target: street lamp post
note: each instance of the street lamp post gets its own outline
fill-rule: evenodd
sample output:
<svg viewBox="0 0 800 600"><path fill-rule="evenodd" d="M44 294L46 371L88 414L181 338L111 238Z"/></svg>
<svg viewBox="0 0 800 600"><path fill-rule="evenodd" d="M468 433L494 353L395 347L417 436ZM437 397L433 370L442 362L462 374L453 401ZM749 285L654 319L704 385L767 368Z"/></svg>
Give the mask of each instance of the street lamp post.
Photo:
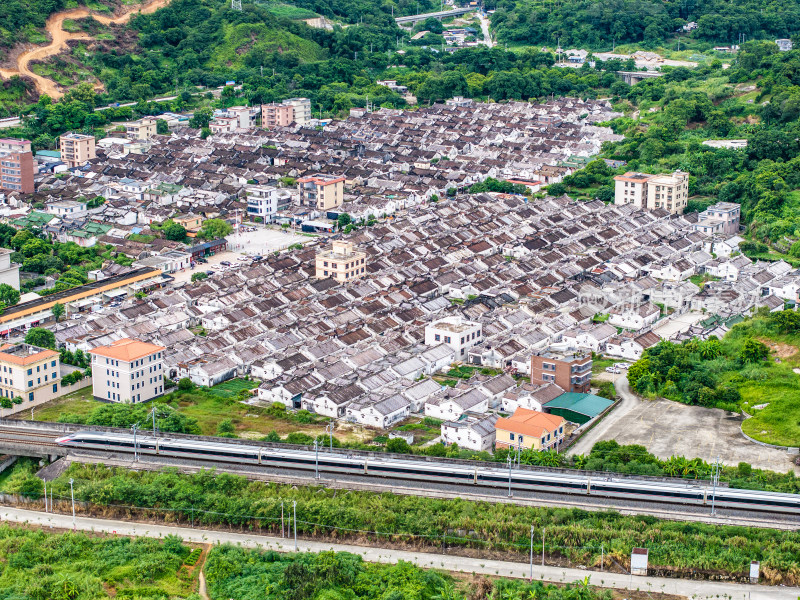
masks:
<svg viewBox="0 0 800 600"><path fill-rule="evenodd" d="M75 529L76 525L75 511L74 496L74 487L73 489L74 479L70 478L69 482L71 490L72 508L72 519L73 529Z"/></svg>

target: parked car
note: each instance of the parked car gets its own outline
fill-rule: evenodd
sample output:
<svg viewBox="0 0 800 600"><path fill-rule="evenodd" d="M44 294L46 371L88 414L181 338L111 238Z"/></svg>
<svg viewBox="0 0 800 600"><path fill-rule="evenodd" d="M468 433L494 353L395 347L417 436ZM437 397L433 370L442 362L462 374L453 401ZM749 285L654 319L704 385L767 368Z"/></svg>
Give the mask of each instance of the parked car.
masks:
<svg viewBox="0 0 800 600"><path fill-rule="evenodd" d="M209 277L213 276L215 273L215 271L209 270L210 271L206 271L206 275Z"/></svg>
<svg viewBox="0 0 800 600"><path fill-rule="evenodd" d="M259 255L255 255L257 256L253 256L252 259L253 262L257 262L263 260L263 257Z"/></svg>
<svg viewBox="0 0 800 600"><path fill-rule="evenodd" d="M613 366L620 369L627 369L629 365L628 363L615 363Z"/></svg>
<svg viewBox="0 0 800 600"><path fill-rule="evenodd" d="M204 258L200 257L196 259L196 262L206 264L208 261Z"/></svg>
<svg viewBox="0 0 800 600"><path fill-rule="evenodd" d="M224 266L231 266L231 263L228 261L221 261L220 264Z"/></svg>
<svg viewBox="0 0 800 600"><path fill-rule="evenodd" d="M610 367L606 367L605 371L609 373L618 374L620 373L620 369L615 366L608 366Z"/></svg>

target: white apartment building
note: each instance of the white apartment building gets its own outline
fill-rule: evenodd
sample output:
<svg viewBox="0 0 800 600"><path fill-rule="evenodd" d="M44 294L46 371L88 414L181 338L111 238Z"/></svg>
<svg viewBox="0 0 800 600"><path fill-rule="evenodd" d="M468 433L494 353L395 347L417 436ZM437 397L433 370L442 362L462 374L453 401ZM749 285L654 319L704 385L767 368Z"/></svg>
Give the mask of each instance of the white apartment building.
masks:
<svg viewBox="0 0 800 600"><path fill-rule="evenodd" d="M647 208L651 210L658 209L664 209L671 213L682 214L688 202L688 190L689 174L681 171L676 171L672 174L654 175L647 181Z"/></svg>
<svg viewBox="0 0 800 600"><path fill-rule="evenodd" d="M138 403L147 401L164 394L164 376L163 361L165 347L159 346L128 338L124 338L105 346L99 346L89 351L92 357L93 396L100 400L125 403Z"/></svg>
<svg viewBox="0 0 800 600"><path fill-rule="evenodd" d="M698 221L695 225L695 230L705 233L712 234L735 235L739 229L741 211L739 204L727 202L718 202L699 214Z"/></svg>
<svg viewBox="0 0 800 600"><path fill-rule="evenodd" d="M622 205L632 204L637 208L650 210L663 209L672 213L681 214L687 205L688 199L688 188L689 174L678 170L671 174L652 175L644 173L630 172L614 177L615 183L615 205Z"/></svg>
<svg viewBox="0 0 800 600"><path fill-rule="evenodd" d="M249 217L261 217L265 223L272 220L274 215L278 209L278 190L272 186L256 186L247 188L247 212Z"/></svg>
<svg viewBox="0 0 800 600"><path fill-rule="evenodd" d="M242 129L250 129L256 126L256 118L260 113L260 108L255 108L244 106L237 106L235 107L229 107L226 112L228 117L236 119L236 127Z"/></svg>
<svg viewBox="0 0 800 600"><path fill-rule="evenodd" d="M220 116L209 122L209 128L213 134L228 133L232 133L236 131L238 126L238 119L233 117Z"/></svg>
<svg viewBox="0 0 800 600"><path fill-rule="evenodd" d="M426 326L425 331L425 345L436 346L443 343L451 347L455 352L456 360L463 359L466 355L466 350L482 341L482 325L477 322L468 321L458 316L442 318Z"/></svg>
<svg viewBox="0 0 800 600"><path fill-rule="evenodd" d="M283 100L283 104L292 106L294 112L293 114L294 122L300 125L304 125L312 118L311 107L311 101L307 98L292 98Z"/></svg>
<svg viewBox="0 0 800 600"><path fill-rule="evenodd" d="M647 192L647 182L652 176L644 173L628 172L624 174L614 177L615 183L615 205L622 205L632 204L638 208L644 208L646 204Z"/></svg>
<svg viewBox="0 0 800 600"><path fill-rule="evenodd" d="M6 283L18 291L20 288L20 278L19 276L20 264L11 262L11 256L13 252L11 249L0 248L0 284Z"/></svg>

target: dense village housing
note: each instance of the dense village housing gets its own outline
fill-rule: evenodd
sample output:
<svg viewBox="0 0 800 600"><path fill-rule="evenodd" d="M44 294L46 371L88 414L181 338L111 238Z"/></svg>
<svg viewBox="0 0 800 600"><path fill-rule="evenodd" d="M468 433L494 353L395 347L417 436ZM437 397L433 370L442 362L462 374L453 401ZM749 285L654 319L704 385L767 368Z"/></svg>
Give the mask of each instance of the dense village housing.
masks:
<svg viewBox="0 0 800 600"><path fill-rule="evenodd" d="M253 403L283 405L385 429L415 412L443 420L442 439L481 450L494 443L497 412L536 411L584 425L612 403L591 394L591 352L632 360L660 341L723 333L738 316L759 305L774 309L797 296L800 278L787 263L756 264L738 253L738 206L721 203L700 214L680 215L686 200L686 173L656 176L629 172L617 180L619 198L612 204L494 193L467 193L468 187L489 177L522 182L533 193L582 167L614 133L593 124L614 117L607 103L565 99L538 106L525 103L479 104L463 99L411 112L383 109L332 122L320 130L285 119L303 103L265 107L277 124L270 130L253 128L249 109L230 114L237 126L203 140L178 122L169 136L149 135L150 122L130 126L129 138L89 148L79 135L61 140L72 154L97 152L77 168L40 156L37 199L45 208L34 212L7 193L5 215L15 227L38 226L57 239L87 245L106 244L135 260L131 268L112 264L94 275L97 282L58 296L69 308L56 333L58 344L92 353L97 363L135 347L156 353L156 371L141 373L135 357L123 368L95 364L109 373L95 382L94 396L113 401L144 401L164 393L163 378L187 378L205 387L246 375L260 381ZM246 221L323 234L281 251L231 266L205 280L174 282L172 275L198 267L203 258L235 246ZM170 218L193 236L207 219L219 217L239 227L228 239L183 243L158 237L147 243L131 238ZM7 329L48 321L54 301L48 297L19 304L0 317ZM480 367L487 372L446 386L430 378L458 363ZM554 418L536 421L545 438L527 447L550 448L565 434ZM123 393L114 378L124 371L146 377ZM344 234L336 223L341 215L366 226ZM712 278L702 288L688 279L699 273ZM84 199L98 196L108 201L88 208Z"/></svg>

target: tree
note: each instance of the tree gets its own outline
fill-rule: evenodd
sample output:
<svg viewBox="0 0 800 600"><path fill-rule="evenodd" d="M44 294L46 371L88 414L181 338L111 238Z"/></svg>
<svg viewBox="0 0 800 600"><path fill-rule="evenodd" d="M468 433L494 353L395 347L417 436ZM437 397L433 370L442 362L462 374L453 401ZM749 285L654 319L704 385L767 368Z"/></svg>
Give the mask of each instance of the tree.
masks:
<svg viewBox="0 0 800 600"><path fill-rule="evenodd" d="M51 312L56 322L58 322L65 313L65 306L59 303L55 303L51 309Z"/></svg>
<svg viewBox="0 0 800 600"><path fill-rule="evenodd" d="M9 409L13 407L13 405L10 399L6 398L0 398L0 408L7 409Z"/></svg>
<svg viewBox="0 0 800 600"><path fill-rule="evenodd" d="M190 378L181 378L178 384L178 389L181 391L190 391L194 389L194 384Z"/></svg>
<svg viewBox="0 0 800 600"><path fill-rule="evenodd" d="M557 183L553 184L550 184L547 189L547 193L552 196L559 196L564 195L567 191L566 186L561 183Z"/></svg>
<svg viewBox="0 0 800 600"><path fill-rule="evenodd" d="M338 228L342 229L348 225L353 221L348 213L339 213L337 220Z"/></svg>
<svg viewBox="0 0 800 600"><path fill-rule="evenodd" d="M217 427L217 435L223 437L234 437L235 429L231 419L225 419L219 423Z"/></svg>
<svg viewBox="0 0 800 600"><path fill-rule="evenodd" d="M6 306L10 306L14 305L18 303L20 298L20 292L11 286L7 284L0 284L0 303Z"/></svg>
<svg viewBox="0 0 800 600"><path fill-rule="evenodd" d="M56 341L54 333L47 329L39 327L34 327L25 335L25 343L34 346L44 348L55 349L56 345Z"/></svg>
<svg viewBox="0 0 800 600"><path fill-rule="evenodd" d="M203 224L197 235L202 239L209 240L220 239L231 233L233 229L231 225L221 219L208 219Z"/></svg>
<svg viewBox="0 0 800 600"><path fill-rule="evenodd" d="M168 122L163 119L156 119L157 130L157 134L162 135L168 135L169 131Z"/></svg>
<svg viewBox="0 0 800 600"><path fill-rule="evenodd" d="M766 359L769 354L769 350L766 345L751 338L748 338L743 344L739 355L741 360L746 363L758 363Z"/></svg>
<svg viewBox="0 0 800 600"><path fill-rule="evenodd" d="M189 126L196 129L200 129L207 128L213 116L213 112L211 108L207 107L203 107L196 110L189 122Z"/></svg>
<svg viewBox="0 0 800 600"><path fill-rule="evenodd" d="M192 282L194 282L202 280L207 278L208 277L207 273L203 272L199 272L192 274L191 279Z"/></svg>
<svg viewBox="0 0 800 600"><path fill-rule="evenodd" d="M404 439L400 438L393 438L387 441L386 448L387 452L410 454L411 452L411 447Z"/></svg>
<svg viewBox="0 0 800 600"><path fill-rule="evenodd" d="M162 230L166 239L174 241L183 241L186 237L186 229L181 225L170 220L165 222Z"/></svg>

